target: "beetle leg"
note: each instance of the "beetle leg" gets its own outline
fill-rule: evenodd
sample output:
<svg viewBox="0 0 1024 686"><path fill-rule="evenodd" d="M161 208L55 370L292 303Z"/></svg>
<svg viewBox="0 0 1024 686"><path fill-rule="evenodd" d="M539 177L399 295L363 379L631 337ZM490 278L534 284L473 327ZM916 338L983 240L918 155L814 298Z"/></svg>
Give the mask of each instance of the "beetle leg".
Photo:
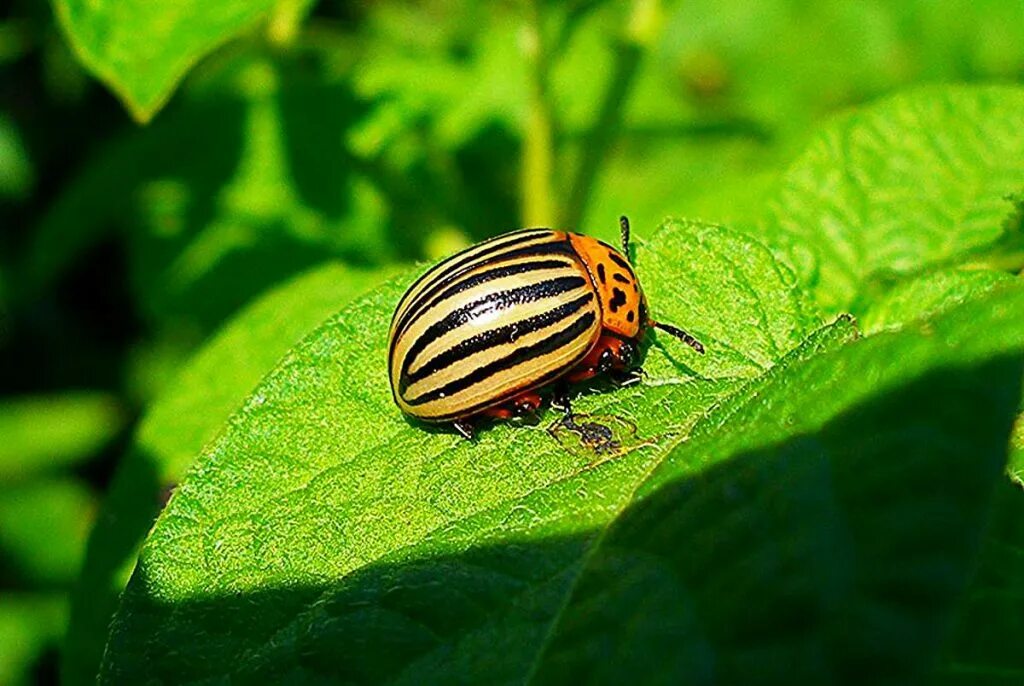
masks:
<svg viewBox="0 0 1024 686"><path fill-rule="evenodd" d="M475 436L473 425L466 420L455 420L452 424L454 429L467 440L473 441Z"/></svg>
<svg viewBox="0 0 1024 686"><path fill-rule="evenodd" d="M528 416L536 412L539 408L541 404L541 398L535 391L527 391L500 405L486 409L482 413L483 415L491 418L505 420L513 418L520 418Z"/></svg>
<svg viewBox="0 0 1024 686"><path fill-rule="evenodd" d="M629 387L641 382L646 373L642 368L638 367L610 374L609 378L617 387Z"/></svg>
<svg viewBox="0 0 1024 686"><path fill-rule="evenodd" d="M567 425L571 423L573 415L571 405L570 395L568 386L563 383L559 383L554 389L551 403L551 407L564 413L563 422Z"/></svg>
<svg viewBox="0 0 1024 686"><path fill-rule="evenodd" d="M524 417L535 413L539 408L542 402L540 396L534 392L527 392L513 399L511 403L511 410L513 415L517 417Z"/></svg>

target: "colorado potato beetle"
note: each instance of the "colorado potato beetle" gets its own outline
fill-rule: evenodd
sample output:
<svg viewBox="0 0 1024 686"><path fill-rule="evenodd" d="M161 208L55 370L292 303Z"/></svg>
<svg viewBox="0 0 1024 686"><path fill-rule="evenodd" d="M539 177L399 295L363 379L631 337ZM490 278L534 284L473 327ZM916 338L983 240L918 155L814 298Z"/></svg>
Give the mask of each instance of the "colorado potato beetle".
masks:
<svg viewBox="0 0 1024 686"><path fill-rule="evenodd" d="M389 338L389 375L394 401L408 415L427 422L450 423L466 438L473 438L473 419L479 416L506 418L535 412L542 402L537 390L553 384L558 387L561 407L570 412L564 387L605 373L623 382L638 370L640 343L649 328L664 330L703 354L703 345L683 329L649 319L645 296L628 258L629 228L627 217L620 217L622 251L599 240L580 234L541 228L517 230L484 241L440 262L415 281L399 302L391 322Z"/></svg>

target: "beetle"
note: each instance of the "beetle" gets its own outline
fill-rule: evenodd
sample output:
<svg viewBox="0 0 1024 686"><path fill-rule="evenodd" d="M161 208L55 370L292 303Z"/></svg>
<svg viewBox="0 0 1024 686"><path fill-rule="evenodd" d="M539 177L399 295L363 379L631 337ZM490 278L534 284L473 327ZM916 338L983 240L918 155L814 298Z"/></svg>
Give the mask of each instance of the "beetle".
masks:
<svg viewBox="0 0 1024 686"><path fill-rule="evenodd" d="M473 438L473 420L479 416L506 418L534 413L542 403L538 390L556 383L562 409L570 413L564 386L605 374L622 381L637 373L641 341L650 328L661 329L703 354L705 349L697 339L679 327L651 320L644 292L629 261L629 219L620 217L621 251L602 241L581 234L542 228L524 229L499 235L470 247L436 264L411 285L396 307L389 331L389 376L394 400L402 411L418 420L450 424L467 439Z"/></svg>

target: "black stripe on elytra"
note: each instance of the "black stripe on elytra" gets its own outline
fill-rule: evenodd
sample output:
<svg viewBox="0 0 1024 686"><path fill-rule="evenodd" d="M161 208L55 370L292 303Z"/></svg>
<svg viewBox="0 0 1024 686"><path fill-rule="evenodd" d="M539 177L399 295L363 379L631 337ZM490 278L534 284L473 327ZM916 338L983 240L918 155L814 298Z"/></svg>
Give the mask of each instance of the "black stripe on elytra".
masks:
<svg viewBox="0 0 1024 686"><path fill-rule="evenodd" d="M525 391L542 387L564 375L590 351L584 348L578 356L563 367L553 369L542 376L528 381L518 387L509 389L496 398L490 398L473 406L459 408L456 412L441 416L431 417L429 421L434 422L442 422L472 415L486 408L498 406Z"/></svg>
<svg viewBox="0 0 1024 686"><path fill-rule="evenodd" d="M438 265L428 270L413 282L407 289L407 293L412 291L429 277L433 278L435 275L451 271L475 262L479 257L491 254L506 247L518 245L553 233L551 229L543 228L520 230L499 235L459 251ZM496 244L472 256L462 257L468 253L490 243ZM452 263L439 272L435 272L438 267L444 266L448 262ZM510 240L504 240L512 237L516 236Z"/></svg>
<svg viewBox="0 0 1024 686"><path fill-rule="evenodd" d="M578 276L565 276L539 282L516 288L491 293L454 310L440 320L427 327L406 352L401 368L403 372L426 347L448 332L455 330L476 318L484 312L500 311L516 305L543 299L581 288L587 284L586 278Z"/></svg>
<svg viewBox="0 0 1024 686"><path fill-rule="evenodd" d="M397 339L420 316L438 303L462 290L449 291L438 297L433 297L446 288L460 288L462 284L492 272L485 272L453 285L452 280L460 275L447 271L438 275L434 283L416 298L414 302L410 303L395 329ZM576 256L563 241L543 244L526 246L490 257L486 262L492 262L499 267L503 261L527 257L540 257L552 255ZM512 274L525 272L543 267L527 267L518 272L509 272ZM557 266L570 267L571 263L561 261ZM473 284L482 283L491 279L482 279ZM491 278L501 278L501 274ZM474 268L483 265L473 265ZM469 271L468 267L462 271Z"/></svg>
<svg viewBox="0 0 1024 686"><path fill-rule="evenodd" d="M610 251L608 256L614 263L623 268L631 272L632 270L628 262L618 255L616 252Z"/></svg>
<svg viewBox="0 0 1024 686"><path fill-rule="evenodd" d="M504 326L482 332L462 341L435 356L414 372L407 373L410 359L407 355L400 379L399 390L403 395L409 386L430 376L460 360L498 346L513 343L518 338L556 324L574 314L593 300L593 293L588 293L580 297L550 310Z"/></svg>
<svg viewBox="0 0 1024 686"><path fill-rule="evenodd" d="M546 338L531 345L522 347L503 357L477 368L469 374L430 391L406 402L410 405L420 405L456 394L499 373L506 371L536 358L550 353L570 343L594 325L596 317L593 312L588 312L578 318L568 326Z"/></svg>

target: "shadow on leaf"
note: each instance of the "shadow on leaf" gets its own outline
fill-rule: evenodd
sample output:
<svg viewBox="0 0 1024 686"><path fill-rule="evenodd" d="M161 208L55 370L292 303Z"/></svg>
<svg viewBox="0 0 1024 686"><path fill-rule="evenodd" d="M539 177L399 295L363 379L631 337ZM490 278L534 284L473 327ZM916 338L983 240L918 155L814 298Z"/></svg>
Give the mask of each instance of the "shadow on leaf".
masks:
<svg viewBox="0 0 1024 686"><path fill-rule="evenodd" d="M912 683L931 673L978 551L993 490L1006 459L1007 439L1019 396L1022 364L1016 354L971 368L946 368L847 410L813 432L737 452L735 439L722 432L681 444L659 467L608 529L532 539L530 530L502 531L485 539L460 529L440 532L339 579L289 581L287 571L261 568L261 560L250 560L252 571L211 577L207 588L174 596L173 581L152 574L144 553L114 625L102 676L105 683L156 681L175 684L228 676L233 682L402 683L502 682L877 683Z"/></svg>

